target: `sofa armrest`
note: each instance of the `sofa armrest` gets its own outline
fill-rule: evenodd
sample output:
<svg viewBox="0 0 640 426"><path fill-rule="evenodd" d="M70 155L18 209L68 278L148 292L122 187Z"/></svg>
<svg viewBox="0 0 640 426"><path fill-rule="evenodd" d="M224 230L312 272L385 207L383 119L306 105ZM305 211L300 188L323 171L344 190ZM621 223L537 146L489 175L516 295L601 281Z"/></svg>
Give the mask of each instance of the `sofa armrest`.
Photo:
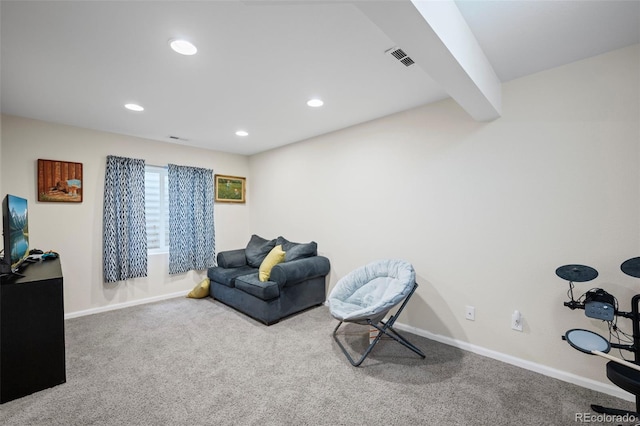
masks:
<svg viewBox="0 0 640 426"><path fill-rule="evenodd" d="M287 285L293 285L305 280L321 276L326 276L330 270L330 263L328 258L321 256L312 256L314 257L305 258L278 264L273 267L269 280L278 283L279 287L281 288Z"/></svg>
<svg viewBox="0 0 640 426"><path fill-rule="evenodd" d="M219 267L226 268L236 268L241 267L247 265L247 262L245 254L245 249L238 249L234 250L224 251L217 254L217 262Z"/></svg>

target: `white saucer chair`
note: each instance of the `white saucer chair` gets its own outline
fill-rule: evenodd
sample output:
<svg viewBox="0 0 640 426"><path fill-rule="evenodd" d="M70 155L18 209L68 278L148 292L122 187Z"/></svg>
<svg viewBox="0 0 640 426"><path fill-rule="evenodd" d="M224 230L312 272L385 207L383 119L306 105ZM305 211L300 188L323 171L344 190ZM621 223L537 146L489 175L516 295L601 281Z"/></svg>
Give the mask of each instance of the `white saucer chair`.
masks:
<svg viewBox="0 0 640 426"><path fill-rule="evenodd" d="M340 321L332 333L334 339L353 366L359 366L384 334L390 337L424 358L426 357L422 352L394 329L393 325L415 291L418 285L415 280L415 272L413 266L404 260L390 259L385 259L370 263L351 272L339 280L328 297L328 303L331 315ZM377 335L358 361L354 361L337 337L337 331L344 322L374 326L378 331ZM400 307L388 320L384 321L385 316L396 306L401 303Z"/></svg>

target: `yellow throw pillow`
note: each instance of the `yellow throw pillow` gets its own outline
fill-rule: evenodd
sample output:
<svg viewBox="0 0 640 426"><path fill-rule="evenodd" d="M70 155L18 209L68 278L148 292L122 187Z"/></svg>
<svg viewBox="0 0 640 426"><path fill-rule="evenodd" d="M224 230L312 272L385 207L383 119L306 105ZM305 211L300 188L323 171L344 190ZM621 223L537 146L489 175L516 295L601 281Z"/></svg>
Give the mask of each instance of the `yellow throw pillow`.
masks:
<svg viewBox="0 0 640 426"><path fill-rule="evenodd" d="M203 298L208 296L209 294L210 281L209 278L206 278L200 282L192 291L188 293L187 297L190 298Z"/></svg>
<svg viewBox="0 0 640 426"><path fill-rule="evenodd" d="M261 264L259 268L259 280L264 282L269 280L271 271L274 266L284 261L285 257L285 253L282 249L282 245L277 245L272 249L266 257Z"/></svg>

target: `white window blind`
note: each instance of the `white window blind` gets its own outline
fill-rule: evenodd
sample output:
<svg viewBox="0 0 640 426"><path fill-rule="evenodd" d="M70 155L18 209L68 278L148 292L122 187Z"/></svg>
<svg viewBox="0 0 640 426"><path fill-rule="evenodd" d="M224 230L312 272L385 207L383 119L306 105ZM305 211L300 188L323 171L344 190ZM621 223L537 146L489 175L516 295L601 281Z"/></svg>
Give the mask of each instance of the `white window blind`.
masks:
<svg viewBox="0 0 640 426"><path fill-rule="evenodd" d="M169 209L168 186L168 176L167 169L162 167L146 165L145 168L145 207L146 221L147 243L148 249L150 253L168 252L169 248Z"/></svg>

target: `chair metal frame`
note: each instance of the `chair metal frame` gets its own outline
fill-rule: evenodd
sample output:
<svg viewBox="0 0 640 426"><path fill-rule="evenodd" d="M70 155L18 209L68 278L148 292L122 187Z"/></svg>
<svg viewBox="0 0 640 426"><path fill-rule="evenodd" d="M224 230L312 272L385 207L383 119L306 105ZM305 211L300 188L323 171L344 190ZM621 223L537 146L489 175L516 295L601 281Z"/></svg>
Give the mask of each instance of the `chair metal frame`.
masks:
<svg viewBox="0 0 640 426"><path fill-rule="evenodd" d="M396 341L414 352L424 359L425 357L424 353L400 334L393 328L393 325L406 305L418 286L418 284L414 283L413 288L405 298L402 304L395 314L390 317L386 322L382 320L378 321L382 326L372 322L371 319L366 319L366 323L378 330L378 334L358 361L354 360L337 337L337 331L344 321L340 321L333 332L333 337L336 342L352 365L356 367L361 365L366 358L383 335L389 336Z"/></svg>

